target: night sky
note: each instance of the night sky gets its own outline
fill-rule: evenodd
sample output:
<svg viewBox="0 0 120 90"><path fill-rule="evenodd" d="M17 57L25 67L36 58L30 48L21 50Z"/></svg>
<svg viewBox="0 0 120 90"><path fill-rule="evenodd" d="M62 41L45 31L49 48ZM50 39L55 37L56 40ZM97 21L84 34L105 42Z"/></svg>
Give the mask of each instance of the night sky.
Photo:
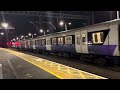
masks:
<svg viewBox="0 0 120 90"><path fill-rule="evenodd" d="M34 16L30 16L14 15L6 15L5 13L4 17L5 16L6 23L7 21L11 26L15 27L15 30L10 30L9 35L12 38L17 37L15 36L26 35L30 32L33 33L37 33L37 35L43 35L39 33L40 32L36 30L35 26L34 26L26 20L28 20L34 22L39 20L39 18ZM94 11L94 17L95 23L97 23L105 21L112 19L115 19L116 17L116 12L114 11L113 10L112 14L108 11ZM50 29L50 33L57 32L64 30L64 28L59 26L59 24L58 24L60 20L58 20L55 18L41 18L41 21L53 22L51 23L56 26L57 30L55 31L50 25L46 24L42 24L41 26L36 23L37 26L46 30L49 29ZM64 19L64 21L69 22L73 23L72 24L71 26L68 26L68 29L76 28L84 26L84 24L88 25L86 23L88 22L84 20L79 20L71 19L73 20L68 19ZM81 15L86 15L91 17L91 11L53 11L51 12L66 14ZM0 14L0 22L4 21L3 20L2 16ZM4 30L0 30L0 32L4 32ZM90 20L91 22L91 19Z"/></svg>

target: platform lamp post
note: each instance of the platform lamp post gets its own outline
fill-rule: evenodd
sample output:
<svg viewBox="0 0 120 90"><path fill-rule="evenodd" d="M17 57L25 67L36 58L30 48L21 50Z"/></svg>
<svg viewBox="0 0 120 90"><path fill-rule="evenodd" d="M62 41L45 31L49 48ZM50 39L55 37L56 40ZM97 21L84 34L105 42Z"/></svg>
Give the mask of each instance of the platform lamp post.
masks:
<svg viewBox="0 0 120 90"><path fill-rule="evenodd" d="M44 33L45 36L47 31L48 32L50 31L48 30L47 29L45 33L45 30L41 29L40 28L40 33Z"/></svg>
<svg viewBox="0 0 120 90"><path fill-rule="evenodd" d="M65 25L65 31L69 30L67 28L67 24L70 25L71 25L71 22L67 23L65 23L62 21L60 21L59 25L61 26Z"/></svg>
<svg viewBox="0 0 120 90"><path fill-rule="evenodd" d="M33 38L33 35L30 33L27 35L32 37L30 38Z"/></svg>
<svg viewBox="0 0 120 90"><path fill-rule="evenodd" d="M7 43L8 41L8 25L9 27L8 23L3 22L2 24L1 22L1 25L6 31Z"/></svg>
<svg viewBox="0 0 120 90"><path fill-rule="evenodd" d="M23 38L25 41L25 36L21 36L21 40Z"/></svg>
<svg viewBox="0 0 120 90"><path fill-rule="evenodd" d="M0 29L5 29L6 33L6 40L8 43L8 30L11 29L15 29L15 28L11 26L7 23L5 21L1 23L1 25Z"/></svg>
<svg viewBox="0 0 120 90"><path fill-rule="evenodd" d="M2 36L5 34L2 32L0 34ZM1 42L2 44L2 39Z"/></svg>
<svg viewBox="0 0 120 90"><path fill-rule="evenodd" d="M25 37L28 38L27 34Z"/></svg>
<svg viewBox="0 0 120 90"><path fill-rule="evenodd" d="M40 28L40 33L44 33L45 36L45 30L41 29Z"/></svg>
<svg viewBox="0 0 120 90"><path fill-rule="evenodd" d="M119 19L119 11L117 11L117 19Z"/></svg>

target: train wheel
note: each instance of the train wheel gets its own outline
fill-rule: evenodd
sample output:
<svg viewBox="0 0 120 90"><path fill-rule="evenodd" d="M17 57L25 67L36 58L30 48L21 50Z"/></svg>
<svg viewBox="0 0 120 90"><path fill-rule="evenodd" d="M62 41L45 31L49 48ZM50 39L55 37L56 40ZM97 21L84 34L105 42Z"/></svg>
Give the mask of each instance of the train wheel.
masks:
<svg viewBox="0 0 120 90"><path fill-rule="evenodd" d="M106 64L106 59L102 58L97 58L99 59L94 59L94 63L101 66L105 66Z"/></svg>

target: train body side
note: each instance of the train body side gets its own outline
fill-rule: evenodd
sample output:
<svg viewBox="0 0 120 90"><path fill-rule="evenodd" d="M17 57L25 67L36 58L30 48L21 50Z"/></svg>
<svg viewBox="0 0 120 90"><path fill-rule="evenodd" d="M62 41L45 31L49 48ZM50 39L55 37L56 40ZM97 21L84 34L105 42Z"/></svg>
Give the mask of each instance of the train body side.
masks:
<svg viewBox="0 0 120 90"><path fill-rule="evenodd" d="M24 45L21 45L21 48L32 49L30 50L39 51L43 51L54 52L54 53L58 52L62 52L78 54L98 55L111 56L120 56L120 47L119 49L120 43L120 38L119 34L120 34L119 28L119 24L120 22L116 21L114 21L112 22L104 23L96 25L76 29L59 33L51 34L43 36L38 37L29 41L31 43L27 45L26 44L28 43L24 43Z"/></svg>

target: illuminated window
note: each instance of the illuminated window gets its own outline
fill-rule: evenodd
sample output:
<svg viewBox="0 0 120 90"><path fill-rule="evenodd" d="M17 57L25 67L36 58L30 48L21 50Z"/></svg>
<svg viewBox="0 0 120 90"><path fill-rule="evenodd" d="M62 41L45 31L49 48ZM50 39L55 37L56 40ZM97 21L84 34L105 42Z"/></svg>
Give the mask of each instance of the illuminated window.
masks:
<svg viewBox="0 0 120 90"><path fill-rule="evenodd" d="M72 44L72 36L68 36L66 37L65 38L65 44Z"/></svg>
<svg viewBox="0 0 120 90"><path fill-rule="evenodd" d="M95 38L95 42L98 42L97 34L95 32L94 36Z"/></svg>
<svg viewBox="0 0 120 90"><path fill-rule="evenodd" d="M33 40L33 45L35 45L35 40Z"/></svg>
<svg viewBox="0 0 120 90"><path fill-rule="evenodd" d="M33 45L33 43L34 42L30 41L30 45Z"/></svg>
<svg viewBox="0 0 120 90"><path fill-rule="evenodd" d="M80 45L80 35L77 35L77 44Z"/></svg>
<svg viewBox="0 0 120 90"><path fill-rule="evenodd" d="M34 40L36 41L36 45L38 45L38 40Z"/></svg>
<svg viewBox="0 0 120 90"><path fill-rule="evenodd" d="M61 38L58 38L58 44L61 45L63 44L63 37L59 37Z"/></svg>
<svg viewBox="0 0 120 90"><path fill-rule="evenodd" d="M51 45L50 40L47 40L47 45Z"/></svg>
<svg viewBox="0 0 120 90"><path fill-rule="evenodd" d="M57 39L56 38L52 38L52 45L56 45L57 43Z"/></svg>
<svg viewBox="0 0 120 90"><path fill-rule="evenodd" d="M46 43L45 39L42 39L42 45L46 45Z"/></svg>
<svg viewBox="0 0 120 90"><path fill-rule="evenodd" d="M85 35L86 34L82 34L82 42L86 42L85 38L86 40Z"/></svg>
<svg viewBox="0 0 120 90"><path fill-rule="evenodd" d="M38 45L42 45L41 40L37 40Z"/></svg>
<svg viewBox="0 0 120 90"><path fill-rule="evenodd" d="M99 44L103 43L103 32L95 32L97 33L93 33L92 36L92 40L94 44Z"/></svg>

